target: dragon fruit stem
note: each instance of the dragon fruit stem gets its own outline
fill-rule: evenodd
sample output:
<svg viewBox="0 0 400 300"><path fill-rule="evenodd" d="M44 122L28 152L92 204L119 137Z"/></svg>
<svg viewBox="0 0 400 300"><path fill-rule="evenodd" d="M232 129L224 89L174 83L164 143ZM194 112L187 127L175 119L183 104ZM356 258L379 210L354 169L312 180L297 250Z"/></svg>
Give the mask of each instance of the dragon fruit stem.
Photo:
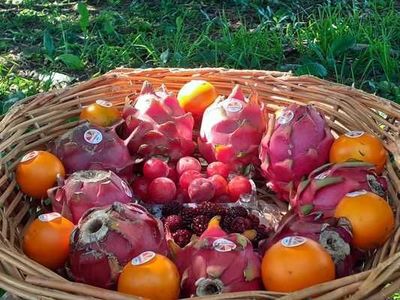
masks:
<svg viewBox="0 0 400 300"><path fill-rule="evenodd" d="M144 81L141 89L140 94L154 94L154 89L152 85L149 81L145 80L147 81Z"/></svg>
<svg viewBox="0 0 400 300"><path fill-rule="evenodd" d="M200 278L196 283L197 286L196 293L197 296L202 296L213 295L222 293L224 286L223 282L219 279L212 279Z"/></svg>
<svg viewBox="0 0 400 300"><path fill-rule="evenodd" d="M82 234L81 237L81 241L85 244L93 243L94 242L98 242L104 238L107 234L108 230L107 226L105 225L108 221L109 219L107 215L102 211L101 211L92 218L91 217L90 221L84 224L81 229Z"/></svg>

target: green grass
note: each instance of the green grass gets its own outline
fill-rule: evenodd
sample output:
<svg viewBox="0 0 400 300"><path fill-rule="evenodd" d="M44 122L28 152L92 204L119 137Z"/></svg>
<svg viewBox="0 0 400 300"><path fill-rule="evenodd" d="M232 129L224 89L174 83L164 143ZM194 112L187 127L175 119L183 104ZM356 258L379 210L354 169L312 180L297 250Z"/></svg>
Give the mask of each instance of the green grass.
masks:
<svg viewBox="0 0 400 300"><path fill-rule="evenodd" d="M0 17L2 21L2 31L0 41L0 98L3 113L17 99L59 86L53 72L69 76L72 82L88 79L120 66L139 68L164 66L169 67L218 67L293 71L297 74L310 74L360 88L400 103L399 55L400 51L400 13L395 0L345 1L248 1L244 0L226 1L198 1L136 1L102 0L82 2L70 1L6 0L6 4L0 4Z"/></svg>

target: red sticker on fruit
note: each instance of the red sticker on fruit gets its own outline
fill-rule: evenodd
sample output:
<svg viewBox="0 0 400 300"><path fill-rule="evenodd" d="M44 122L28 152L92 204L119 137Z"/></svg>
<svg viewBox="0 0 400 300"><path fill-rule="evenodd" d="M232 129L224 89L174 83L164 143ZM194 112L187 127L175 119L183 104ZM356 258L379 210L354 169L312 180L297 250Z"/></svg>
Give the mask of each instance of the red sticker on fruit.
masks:
<svg viewBox="0 0 400 300"><path fill-rule="evenodd" d="M216 251L223 252L228 252L233 250L236 248L236 244L226 239L221 238L216 240L213 243L213 247Z"/></svg>
<svg viewBox="0 0 400 300"><path fill-rule="evenodd" d="M360 190L356 191L350 192L346 194L346 197L356 197L358 196L367 194L367 191L365 190Z"/></svg>
<svg viewBox="0 0 400 300"><path fill-rule="evenodd" d="M306 242L306 238L299 236L289 236L291 237L286 237L281 240L281 244L285 247L290 248L299 246L305 243Z"/></svg>
<svg viewBox="0 0 400 300"><path fill-rule="evenodd" d="M38 151L33 151L28 153L22 157L21 162L26 162L33 159L34 158L38 156Z"/></svg>
<svg viewBox="0 0 400 300"><path fill-rule="evenodd" d="M148 262L152 260L156 255L154 252L150 251L145 251L147 252L144 252L132 259L131 264L136 266L141 265Z"/></svg>
<svg viewBox="0 0 400 300"><path fill-rule="evenodd" d="M84 133L84 137L85 141L91 144L99 144L102 140L103 137L102 136L101 132L95 129L89 129Z"/></svg>
<svg viewBox="0 0 400 300"><path fill-rule="evenodd" d="M121 180L121 184L124 190L124 191L128 197L132 197L132 193L130 189L125 181Z"/></svg>
<svg viewBox="0 0 400 300"><path fill-rule="evenodd" d="M56 212L51 212L53 213L43 214L38 217L38 218L40 221L45 222L50 222L58 218L62 217L61 214L60 214Z"/></svg>
<svg viewBox="0 0 400 300"><path fill-rule="evenodd" d="M107 107L112 107L112 103L108 101L104 100L96 100L96 104L97 104L104 107L109 108Z"/></svg>
<svg viewBox="0 0 400 300"><path fill-rule="evenodd" d="M365 132L363 131L350 131L346 133L345 136L352 138L357 138L362 136L362 134L363 136Z"/></svg>
<svg viewBox="0 0 400 300"><path fill-rule="evenodd" d="M278 124L283 125L284 125L288 123L293 119L294 115L293 111L289 110L284 110L277 120Z"/></svg>
<svg viewBox="0 0 400 300"><path fill-rule="evenodd" d="M223 102L223 106L226 111L233 113L240 112L243 108L243 104L240 102L242 101L234 100L227 100Z"/></svg>

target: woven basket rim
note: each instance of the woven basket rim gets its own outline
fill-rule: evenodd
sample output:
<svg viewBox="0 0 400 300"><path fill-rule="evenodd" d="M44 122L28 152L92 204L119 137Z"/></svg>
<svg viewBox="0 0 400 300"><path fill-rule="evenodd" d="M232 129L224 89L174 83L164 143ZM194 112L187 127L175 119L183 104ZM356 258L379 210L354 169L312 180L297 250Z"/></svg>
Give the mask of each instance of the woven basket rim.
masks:
<svg viewBox="0 0 400 300"><path fill-rule="evenodd" d="M300 103L311 103L318 106L329 117L328 121L333 131L342 132L349 128L360 126L363 130L377 134L382 138L388 151L392 154L392 161L387 163L385 175L390 179L389 192L392 206L396 208L396 230L386 244L378 250L373 259L371 269L357 274L314 286L291 294L284 294L258 291L223 294L206 299L304 299L316 294L320 295L321 299L340 299L348 295L357 300L372 297L371 299L382 299L400 289L400 224L400 176L398 172L400 168L400 105L386 99L350 86L332 82L309 75L296 76L289 72L254 70L241 70L226 68L161 68L133 69L120 67L90 80L75 83L62 89L55 89L28 97L13 105L0 119L0 187L2 191L0 198L0 209L2 229L0 237L0 287L28 299L43 297L55 299L85 299L91 297L102 299L136 299L111 291L107 291L76 283L70 284L61 277L25 257L17 247L21 232L19 227L23 228L32 218L27 217L29 208L22 195L16 188L16 183L13 174L17 159L20 154L45 144L51 139L77 124L77 122L65 123L66 119L79 113L79 107L92 101L97 97L102 97L119 104L123 104L125 96L137 92L138 87L145 80L153 81L157 84L165 80L168 89L175 92L182 83L194 78L203 78L212 82L220 90L226 92L236 83L242 84L245 91L256 90L260 98L273 108L293 102Z"/></svg>

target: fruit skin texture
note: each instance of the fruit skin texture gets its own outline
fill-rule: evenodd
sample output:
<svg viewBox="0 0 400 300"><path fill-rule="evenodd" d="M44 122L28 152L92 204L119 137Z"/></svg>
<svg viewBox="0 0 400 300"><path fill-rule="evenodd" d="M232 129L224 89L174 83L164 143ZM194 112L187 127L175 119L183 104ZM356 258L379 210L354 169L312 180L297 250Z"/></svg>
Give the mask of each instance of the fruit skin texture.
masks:
<svg viewBox="0 0 400 300"><path fill-rule="evenodd" d="M229 181L228 186L229 193L231 200L231 202L235 202L238 201L241 195L251 193L252 189L251 183L250 183L249 179L243 176L238 175L233 178Z"/></svg>
<svg viewBox="0 0 400 300"><path fill-rule="evenodd" d="M200 121L204 110L218 97L215 87L210 83L206 81L202 80L192 80L184 85L179 91L177 96L180 106L187 112L191 112L196 121Z"/></svg>
<svg viewBox="0 0 400 300"><path fill-rule="evenodd" d="M261 267L262 279L266 290L278 292L293 292L320 283L326 282L335 279L335 266L329 254L315 241L306 238L305 244L290 248L283 246L280 241L273 245L264 255Z"/></svg>
<svg viewBox="0 0 400 300"><path fill-rule="evenodd" d="M308 178L299 184L295 197L291 200L290 204L296 211L302 215L306 215L312 212L319 212L323 213L325 217L333 216L336 206L347 193L363 189L384 196L387 188L387 183L385 178L376 176L373 171L373 165L362 162L346 162L338 164L327 164L313 171Z"/></svg>
<svg viewBox="0 0 400 300"><path fill-rule="evenodd" d="M354 237L353 240L353 245L363 250L371 250L383 245L393 231L395 223L393 211L388 203L382 198L375 194L367 191L365 194L361 194L353 197L346 195L339 203L335 211L335 217L343 217L348 219L351 223Z"/></svg>
<svg viewBox="0 0 400 300"><path fill-rule="evenodd" d="M350 137L344 134L338 137L334 142L331 148L330 153L330 163L338 163L350 160L362 161L374 164L376 168L376 173L380 175L382 172L387 159L387 153L382 143L378 138L371 134L367 133L363 133L361 136L355 137Z"/></svg>
<svg viewBox="0 0 400 300"><path fill-rule="evenodd" d="M155 179L149 184L148 188L147 203L160 204L164 204L169 202L175 199L176 193L176 187L174 182L170 179L166 177L160 177Z"/></svg>
<svg viewBox="0 0 400 300"><path fill-rule="evenodd" d="M155 300L173 300L178 299L180 288L179 286L180 280L179 272L173 262L163 255L156 254L153 259L140 265L134 265L129 262L124 268L118 280L118 291L127 294L143 297L146 299Z"/></svg>
<svg viewBox="0 0 400 300"><path fill-rule="evenodd" d="M226 234L219 226L219 218L215 217L211 221L206 231L202 234L198 240L194 240L178 252L176 258L175 262L181 275L181 297L200 296L205 296L213 294L241 291L257 290L261 288L260 271L260 257L253 250L252 244L247 238L240 234ZM217 240L221 243L221 238L230 247L225 249L228 251L217 251L213 243Z"/></svg>
<svg viewBox="0 0 400 300"><path fill-rule="evenodd" d="M216 161L220 161L231 165L233 169L239 169L249 164L259 165L258 152L259 145L266 126L263 104L260 104L256 95L252 95L250 99L246 99L238 85L236 85L226 100L222 97L216 99L213 104L206 109L203 116L198 142L199 150L203 157L210 163Z"/></svg>
<svg viewBox="0 0 400 300"><path fill-rule="evenodd" d="M272 190L276 192L281 199L288 201L294 195L295 191L303 176L307 176L311 171L328 162L329 158L329 151L334 139L327 124L325 123L324 115L311 105L303 106L292 104L285 110L275 123L274 127L270 126L270 130L263 138L260 147L259 154L264 177L270 181L268 185Z"/></svg>
<svg viewBox="0 0 400 300"><path fill-rule="evenodd" d="M69 237L74 228L74 224L65 218L59 217L48 222L44 222L39 219L35 219L29 226L23 237L23 250L26 255L37 262L51 269L55 270L63 266L68 257L70 248L69 243Z"/></svg>
<svg viewBox="0 0 400 300"><path fill-rule="evenodd" d="M155 158L151 158L144 163L143 170L143 174L145 178L152 180L159 177L166 177L169 173L170 169L168 165L163 161L159 159Z"/></svg>
<svg viewBox="0 0 400 300"><path fill-rule="evenodd" d="M52 203L53 211L59 212L66 218L76 224L84 213L89 209L95 207L99 207L109 205L115 202L128 203L132 201L132 192L127 183L111 171L91 170L87 171L79 171L74 173L65 180L60 186L53 188L48 191L48 195Z"/></svg>
<svg viewBox="0 0 400 300"><path fill-rule="evenodd" d="M107 106L101 105L96 102L89 105L83 108L80 114L80 120L86 120L90 123L94 125L105 127L111 126L117 122L121 117L121 112L116 108L112 106L111 102L104 102L111 106Z"/></svg>
<svg viewBox="0 0 400 300"><path fill-rule="evenodd" d="M37 199L40 199L47 196L47 190L55 185L57 181L57 176L65 176L65 171L62 162L54 155L46 151L34 151L32 156L36 155L35 157L29 160L21 162L17 165L16 172L16 181L23 192L28 195ZM29 155L31 152L26 155Z"/></svg>
<svg viewBox="0 0 400 300"><path fill-rule="evenodd" d="M184 172L188 170L194 170L200 172L201 170L201 165L199 161L196 158L192 157L183 157L177 162L176 169L177 173L180 175Z"/></svg>
<svg viewBox="0 0 400 300"><path fill-rule="evenodd" d="M197 178L191 182L188 188L188 193L191 201L195 203L200 203L211 200L214 196L215 192L215 188L212 182L211 183L208 179L202 178Z"/></svg>
<svg viewBox="0 0 400 300"><path fill-rule="evenodd" d="M167 247L162 222L150 214L142 206L135 204L122 204L117 202L109 206L91 209L86 212L79 221L78 225L71 235L70 242L71 247L69 259L69 266L68 270L71 277L76 281L104 288L115 288L120 273L123 267L134 257L145 251L152 251L163 255L167 255Z"/></svg>
<svg viewBox="0 0 400 300"><path fill-rule="evenodd" d="M63 163L67 174L71 174L77 171L86 170L110 170L130 182L133 175L133 161L128 151L127 144L131 137L124 141L119 138L113 129L105 129L101 127L84 123L70 130L62 135L51 144L51 152L55 154ZM88 131L91 132L98 132L102 135L99 143L91 143L86 140Z"/></svg>
<svg viewBox="0 0 400 300"><path fill-rule="evenodd" d="M123 116L124 122L118 128L118 132L124 139L131 135L133 136L128 145L130 153L136 158L142 158L146 159L156 155L160 155L168 157L171 161L175 162L184 156L190 156L194 151L195 145L192 139L194 121L191 113L185 113L180 106L176 97L166 91L165 86L161 86L160 90L156 92L150 83L146 81L143 84L140 94L131 102L126 105L123 111Z"/></svg>

